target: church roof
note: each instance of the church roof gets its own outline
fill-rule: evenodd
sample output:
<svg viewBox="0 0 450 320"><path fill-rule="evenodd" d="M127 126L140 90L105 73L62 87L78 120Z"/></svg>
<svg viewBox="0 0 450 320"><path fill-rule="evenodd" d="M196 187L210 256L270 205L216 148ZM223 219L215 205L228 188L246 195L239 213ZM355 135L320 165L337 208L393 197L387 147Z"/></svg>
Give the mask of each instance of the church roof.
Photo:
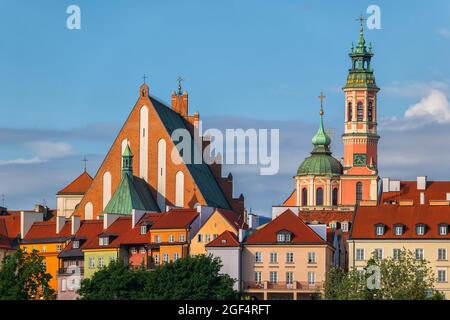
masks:
<svg viewBox="0 0 450 320"><path fill-rule="evenodd" d="M188 169L205 200L209 206L227 209L231 209L230 205L217 181L208 165L204 162L197 164L192 161L189 163L185 163ZM149 96L152 103L167 131L170 136L175 129L188 129L185 122L181 116L163 103L158 100L153 96ZM193 153L197 153L200 152L193 139L190 136ZM193 156L193 159L200 158Z"/></svg>
<svg viewBox="0 0 450 320"><path fill-rule="evenodd" d="M57 195L68 194L84 194L90 186L93 180L93 178L85 171L80 175L68 185L64 188L59 191L58 191Z"/></svg>

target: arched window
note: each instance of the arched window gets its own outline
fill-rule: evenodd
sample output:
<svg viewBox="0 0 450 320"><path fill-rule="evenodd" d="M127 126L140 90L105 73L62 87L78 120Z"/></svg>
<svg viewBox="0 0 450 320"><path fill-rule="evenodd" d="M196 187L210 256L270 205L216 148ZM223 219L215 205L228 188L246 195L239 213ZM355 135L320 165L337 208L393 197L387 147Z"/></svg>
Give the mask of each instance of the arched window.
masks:
<svg viewBox="0 0 450 320"><path fill-rule="evenodd" d="M362 102L358 102L357 105L357 121L363 121L363 104Z"/></svg>
<svg viewBox="0 0 450 320"><path fill-rule="evenodd" d="M323 189L321 188L317 188L316 191L316 205L319 206L323 206Z"/></svg>
<svg viewBox="0 0 450 320"><path fill-rule="evenodd" d="M368 121L371 122L373 121L373 102L371 101L369 101L368 108Z"/></svg>
<svg viewBox="0 0 450 320"><path fill-rule="evenodd" d="M164 212L166 208L166 201L165 196L166 198L166 143L164 139L160 139L158 143L157 170L158 168L157 175L157 203L159 208Z"/></svg>
<svg viewBox="0 0 450 320"><path fill-rule="evenodd" d="M103 178L103 209L105 209L111 198L112 192L112 177L110 172L108 171L104 173Z"/></svg>
<svg viewBox="0 0 450 320"><path fill-rule="evenodd" d="M338 204L338 190L337 188L333 188L332 193L332 204L333 206L337 206Z"/></svg>
<svg viewBox="0 0 450 320"><path fill-rule="evenodd" d="M348 120L349 122L352 121L352 115L353 113L352 104L350 101L348 104Z"/></svg>
<svg viewBox="0 0 450 320"><path fill-rule="evenodd" d="M357 182L356 187L356 200L357 202L362 200L362 184L361 182Z"/></svg>
<svg viewBox="0 0 450 320"><path fill-rule="evenodd" d="M307 198L308 196L307 188L303 188L302 191L301 195L302 199L301 200L302 206L307 206L308 204Z"/></svg>
<svg viewBox="0 0 450 320"><path fill-rule="evenodd" d="M175 191L175 205L178 207L184 207L184 175L182 171L178 171L176 175L176 179L175 186L176 184Z"/></svg>

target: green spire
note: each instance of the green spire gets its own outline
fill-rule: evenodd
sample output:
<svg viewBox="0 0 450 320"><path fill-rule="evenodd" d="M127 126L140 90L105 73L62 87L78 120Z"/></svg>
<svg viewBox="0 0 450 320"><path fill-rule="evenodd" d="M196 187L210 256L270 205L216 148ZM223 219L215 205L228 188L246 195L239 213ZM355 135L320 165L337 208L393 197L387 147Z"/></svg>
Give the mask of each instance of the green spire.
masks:
<svg viewBox="0 0 450 320"><path fill-rule="evenodd" d="M314 137L312 139L312 143L315 147L314 150L316 151L320 151L320 149L324 149L324 150L328 151L331 140L329 136L326 133L324 129L323 120L324 111L323 110L323 101L325 97L321 91L321 95L319 97L320 101L321 99L320 114L320 125L318 130Z"/></svg>
<svg viewBox="0 0 450 320"><path fill-rule="evenodd" d="M133 171L132 164L133 155L128 144L127 145L122 155L122 176L128 175L132 176L133 175Z"/></svg>

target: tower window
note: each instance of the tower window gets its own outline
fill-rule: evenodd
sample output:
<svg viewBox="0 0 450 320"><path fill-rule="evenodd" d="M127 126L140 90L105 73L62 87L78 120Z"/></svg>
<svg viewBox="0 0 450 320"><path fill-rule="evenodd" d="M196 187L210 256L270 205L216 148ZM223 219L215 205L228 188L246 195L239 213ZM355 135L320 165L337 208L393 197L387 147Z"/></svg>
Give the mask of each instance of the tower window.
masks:
<svg viewBox="0 0 450 320"><path fill-rule="evenodd" d="M348 120L349 122L352 121L352 115L353 113L352 104L350 101L348 104Z"/></svg>
<svg viewBox="0 0 450 320"><path fill-rule="evenodd" d="M358 122L363 121L363 104L362 102L358 102L357 105L357 120Z"/></svg>
<svg viewBox="0 0 450 320"><path fill-rule="evenodd" d="M307 206L307 188L303 188L302 191L302 195L301 193L302 199L302 206Z"/></svg>
<svg viewBox="0 0 450 320"><path fill-rule="evenodd" d="M338 202L338 190L337 188L333 188L332 193L332 204L333 206L337 206Z"/></svg>
<svg viewBox="0 0 450 320"><path fill-rule="evenodd" d="M357 182L356 187L356 200L357 202L362 200L362 182Z"/></svg>
<svg viewBox="0 0 450 320"><path fill-rule="evenodd" d="M371 122L373 121L373 102L371 101L369 101L368 108L368 121Z"/></svg>
<svg viewBox="0 0 450 320"><path fill-rule="evenodd" d="M323 206L323 188L317 188L316 193L316 205L319 206Z"/></svg>

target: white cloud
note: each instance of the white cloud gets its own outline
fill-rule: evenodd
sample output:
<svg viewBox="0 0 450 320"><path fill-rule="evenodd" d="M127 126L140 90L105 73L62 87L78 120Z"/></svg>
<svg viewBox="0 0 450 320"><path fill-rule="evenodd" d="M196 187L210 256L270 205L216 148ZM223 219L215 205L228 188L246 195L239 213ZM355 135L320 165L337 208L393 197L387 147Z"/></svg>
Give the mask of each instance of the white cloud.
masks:
<svg viewBox="0 0 450 320"><path fill-rule="evenodd" d="M402 97L414 97L412 98L421 97L430 94L433 90L437 90L448 93L450 88L449 83L444 81L433 81L429 82L411 81L405 82L395 81L382 89L383 93L391 96Z"/></svg>
<svg viewBox="0 0 450 320"><path fill-rule="evenodd" d="M45 162L37 157L27 159L21 158L10 160L0 160L0 165L20 165L35 164Z"/></svg>
<svg viewBox="0 0 450 320"><path fill-rule="evenodd" d="M450 123L450 104L445 94L438 90L432 90L427 96L421 99L418 103L411 106L407 109L404 115L406 119L413 119L426 120L439 123Z"/></svg>
<svg viewBox="0 0 450 320"><path fill-rule="evenodd" d="M59 158L71 155L75 152L74 151L71 145L67 143L62 142L42 141L29 142L28 145L36 154L38 158L46 160L55 158Z"/></svg>

